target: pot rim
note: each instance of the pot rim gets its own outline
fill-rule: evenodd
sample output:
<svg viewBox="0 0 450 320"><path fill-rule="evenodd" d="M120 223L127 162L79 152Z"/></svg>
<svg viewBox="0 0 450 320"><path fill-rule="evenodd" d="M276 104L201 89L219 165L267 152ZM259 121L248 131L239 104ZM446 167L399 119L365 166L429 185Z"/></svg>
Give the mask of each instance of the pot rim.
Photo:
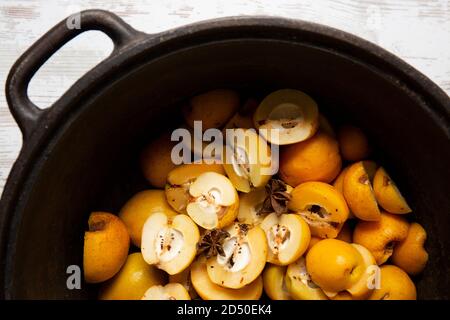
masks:
<svg viewBox="0 0 450 320"><path fill-rule="evenodd" d="M209 43L221 40L248 39L245 35L253 35L253 38L284 40L324 47L338 54L343 54L401 80L404 85L421 99L431 115L450 137L450 99L447 94L427 77L407 63L381 47L359 37L334 28L311 22L278 17L256 16L240 16L214 19L186 25L155 34L147 34L135 31L133 39L119 50L114 50L111 55L89 71L72 85L52 106L42 112L42 116L37 119L38 124L32 134L24 139L21 151L9 175L3 191L0 204L0 298L11 298L7 276L13 268L9 253L14 249L14 240L17 236L17 230L20 217L17 213L23 208L25 199L30 191L39 168L38 163L48 143L69 119L64 119L76 106L96 97L113 82L115 78L122 77L133 72L143 63L189 46ZM266 31L271 31L272 35L268 36ZM149 59L149 51L154 55ZM98 10L89 10L100 12L105 12ZM9 88L7 83L6 92Z"/></svg>

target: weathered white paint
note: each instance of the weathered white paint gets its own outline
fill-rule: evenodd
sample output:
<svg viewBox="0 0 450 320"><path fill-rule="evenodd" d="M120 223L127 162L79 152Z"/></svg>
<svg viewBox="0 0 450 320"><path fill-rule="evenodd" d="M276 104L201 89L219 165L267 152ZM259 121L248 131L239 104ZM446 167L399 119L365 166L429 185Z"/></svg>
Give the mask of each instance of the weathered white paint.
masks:
<svg viewBox="0 0 450 320"><path fill-rule="evenodd" d="M115 0L88 0L84 1L52 0L1 0L0 5L0 85L3 89L8 70L20 54L45 32L62 19L77 11L90 8L99 8L115 12L134 27L145 32L152 33L206 19L235 15L268 15L295 18L321 23L350 32L378 44L402 58L431 78L448 93L450 93L450 0L267 0L137 0L133 1ZM49 61L38 73L32 82L29 91L33 101L41 107L46 107L66 90L75 80L104 57L111 49L111 42L101 33L91 32L71 42ZM0 94L0 190L2 190L11 166L17 155L21 145L21 135L9 112L4 95Z"/></svg>

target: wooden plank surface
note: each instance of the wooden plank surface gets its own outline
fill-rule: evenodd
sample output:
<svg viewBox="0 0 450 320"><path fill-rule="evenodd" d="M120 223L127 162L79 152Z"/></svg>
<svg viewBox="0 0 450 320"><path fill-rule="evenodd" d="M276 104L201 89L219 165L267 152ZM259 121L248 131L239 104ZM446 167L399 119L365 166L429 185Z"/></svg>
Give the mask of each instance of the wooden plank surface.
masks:
<svg viewBox="0 0 450 320"><path fill-rule="evenodd" d="M84 9L97 8L113 11L137 29L150 33L160 32L171 28L207 19L236 15L264 15L288 17L321 23L358 35L383 47L402 58L429 77L450 95L450 0L280 0L276 1L270 0L147 0L126 1L122 0L89 0L85 1L51 0L0 0L0 85L3 89L9 69L22 52L51 27L70 14ZM89 32L72 41L59 52L37 73L29 87L29 96L39 106L45 108L54 101L77 79L109 53L112 48L111 40L99 32ZM0 191L2 190L11 167L21 147L21 135L8 110L3 90L0 96Z"/></svg>

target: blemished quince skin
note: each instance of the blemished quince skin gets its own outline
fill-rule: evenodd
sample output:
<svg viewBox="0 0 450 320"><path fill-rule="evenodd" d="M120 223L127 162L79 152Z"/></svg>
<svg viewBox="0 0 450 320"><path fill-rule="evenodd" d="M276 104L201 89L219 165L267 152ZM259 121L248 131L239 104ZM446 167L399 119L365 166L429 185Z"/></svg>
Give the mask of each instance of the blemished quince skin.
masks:
<svg viewBox="0 0 450 320"><path fill-rule="evenodd" d="M92 212L88 220L89 230L85 232L84 239L83 268L85 281L89 283L97 283L105 281L113 277L121 268L127 259L129 247L130 239L127 228L120 218L110 213L104 212Z"/></svg>
<svg viewBox="0 0 450 320"><path fill-rule="evenodd" d="M353 241L367 248L373 255L378 265L380 265L386 262L393 252L396 244L406 239L408 235L409 223L404 217L398 215L382 212L379 221L359 221L356 226L353 235Z"/></svg>

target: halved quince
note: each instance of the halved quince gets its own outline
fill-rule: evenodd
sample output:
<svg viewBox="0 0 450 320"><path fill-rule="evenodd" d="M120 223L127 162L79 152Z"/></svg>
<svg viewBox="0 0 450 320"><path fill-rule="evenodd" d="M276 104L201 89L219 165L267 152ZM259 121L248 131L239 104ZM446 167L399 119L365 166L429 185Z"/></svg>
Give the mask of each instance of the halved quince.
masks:
<svg viewBox="0 0 450 320"><path fill-rule="evenodd" d="M378 221L380 218L380 211L377 203L372 185L373 178L377 167L376 163L371 161L361 161L351 165L345 174L343 184L343 193L348 205L350 209L357 218L368 221Z"/></svg>
<svg viewBox="0 0 450 320"><path fill-rule="evenodd" d="M156 285L151 287L147 290L141 300L191 300L187 290L179 283L170 283L164 286Z"/></svg>
<svg viewBox="0 0 450 320"><path fill-rule="evenodd" d="M216 228L221 228L230 225L235 219L238 213L239 199L237 192L228 178L220 174L213 172L207 172L200 175L189 187L189 193L190 199L186 209L189 216L202 228L210 230Z"/></svg>
<svg viewBox="0 0 450 320"><path fill-rule="evenodd" d="M343 196L344 194L343 187L345 174L347 173L349 166L348 166L343 169L342 170L336 178L333 183L333 185ZM349 207L349 215L348 219L354 219L355 217L355 216L351 211Z"/></svg>
<svg viewBox="0 0 450 320"><path fill-rule="evenodd" d="M301 258L287 267L286 277L285 278L286 286L291 297L296 300L327 300L327 297L319 286L316 285L311 279L311 277L306 268L306 262L304 257Z"/></svg>
<svg viewBox="0 0 450 320"><path fill-rule="evenodd" d="M254 121L255 127L259 129L260 134L268 141L275 144L282 145L291 144L306 140L313 135L317 131L319 120L319 116L318 107L315 101L308 95L298 90L290 89L283 89L274 92L265 97L257 109L254 115ZM279 135L271 135L271 130L277 130Z"/></svg>
<svg viewBox="0 0 450 320"><path fill-rule="evenodd" d="M254 281L239 289L235 289L225 288L212 282L207 272L206 257L201 256L191 265L191 281L196 291L202 299L207 300L256 300L261 297L263 289L263 282L261 276L257 277Z"/></svg>
<svg viewBox="0 0 450 320"><path fill-rule="evenodd" d="M252 129L236 129L227 131L227 142L222 155L223 166L228 176L237 190L243 192L249 192L254 188L262 187L267 183L271 176L271 151L269 146L265 140Z"/></svg>
<svg viewBox="0 0 450 320"><path fill-rule="evenodd" d="M365 270L358 281L347 289L346 291L350 294L352 298L358 300L367 299L370 295L373 289L368 286L370 281L369 277L373 277L373 273L371 271L371 267L376 266L376 262L373 256L369 250L362 246L354 243L350 244L358 251L363 259L364 267L365 265Z"/></svg>
<svg viewBox="0 0 450 320"><path fill-rule="evenodd" d="M198 297L198 295L192 285L191 280L191 267L188 267L181 272L173 275L169 275L169 283L178 283L184 286L185 288L188 292L191 298L194 299Z"/></svg>
<svg viewBox="0 0 450 320"><path fill-rule="evenodd" d="M271 300L292 300L285 284L285 276L287 268L286 266L282 266L271 264L267 264L264 270L263 275L264 290Z"/></svg>
<svg viewBox="0 0 450 320"><path fill-rule="evenodd" d="M209 277L213 283L226 288L239 289L252 282L262 273L266 262L267 252L267 243L264 231L258 226L251 227L243 224L236 223L225 229L229 235L224 241L222 245L223 255L219 254L216 256L210 257L207 261L207 270Z"/></svg>
<svg viewBox="0 0 450 320"><path fill-rule="evenodd" d="M187 215L178 215L172 218L162 213L155 213L146 220L143 228L141 249L144 260L150 265L154 265L172 275L181 272L189 266L194 259L196 254L196 247L200 237L199 231L197 225Z"/></svg>
<svg viewBox="0 0 450 320"><path fill-rule="evenodd" d="M263 221L260 226L265 231L268 244L268 249L267 262L279 265L287 265L297 260L307 250L311 236L309 227L303 218L296 214L285 214L279 215L275 213L270 213Z"/></svg>
<svg viewBox="0 0 450 320"><path fill-rule="evenodd" d="M203 173L208 172L214 172L225 175L225 172L221 164L208 164L202 163L200 164L187 164L179 166L170 171L168 175L165 191L167 201L174 210L180 213L186 213L186 208L190 200L189 189L190 185L194 182L197 177Z"/></svg>
<svg viewBox="0 0 450 320"><path fill-rule="evenodd" d="M262 207L263 203L267 196L266 192L264 188L259 188L253 190L248 193L241 193L240 196L239 206L239 210L237 218L239 222L247 224L256 225L260 224L266 215L258 214L258 213Z"/></svg>
<svg viewBox="0 0 450 320"><path fill-rule="evenodd" d="M289 204L289 208L304 218L309 225L312 235L324 238L335 238L339 233L349 214L349 210L343 196L337 189L330 185L322 182L306 182L295 187L292 193L292 198Z"/></svg>
<svg viewBox="0 0 450 320"><path fill-rule="evenodd" d="M405 199L402 195L394 182L388 174L384 169L385 168L380 167L376 172L373 183L373 187L375 196L378 202L382 208L391 213L400 214L410 213L412 211Z"/></svg>
<svg viewBox="0 0 450 320"><path fill-rule="evenodd" d="M319 285L327 296L332 298L342 291L346 291L350 293L354 299L364 299L369 295L371 290L369 284L370 269L377 266L375 260L369 250L357 244L350 244L340 240L332 239L325 239L318 243L309 250L306 259L306 265L313 281Z"/></svg>

